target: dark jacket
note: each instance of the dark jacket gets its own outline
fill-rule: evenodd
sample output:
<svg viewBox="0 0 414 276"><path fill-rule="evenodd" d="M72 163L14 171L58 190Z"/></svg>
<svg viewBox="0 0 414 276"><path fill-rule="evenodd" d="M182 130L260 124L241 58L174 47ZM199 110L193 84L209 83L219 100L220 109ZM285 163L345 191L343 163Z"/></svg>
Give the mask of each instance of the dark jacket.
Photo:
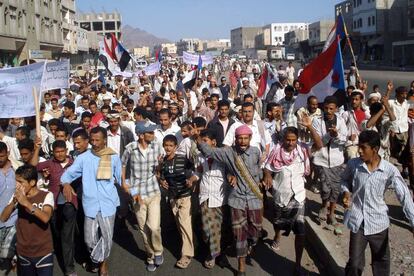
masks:
<svg viewBox="0 0 414 276"><path fill-rule="evenodd" d="M120 158L121 158L127 145L132 142L135 141L134 138L134 136L130 129L126 128L128 127L120 126L121 131L120 144L120 150L119 148ZM126 170L126 174L127 178L129 178L130 170L130 164L128 163ZM108 126L107 131L110 131Z"/></svg>
<svg viewBox="0 0 414 276"><path fill-rule="evenodd" d="M229 118L229 123L227 129L224 130L223 127L218 118L218 116L215 117L215 118L210 121L207 127L209 129L210 129L216 133L216 135L217 147L221 147L224 145L222 144L226 134L231 125L235 123L235 121L231 118Z"/></svg>

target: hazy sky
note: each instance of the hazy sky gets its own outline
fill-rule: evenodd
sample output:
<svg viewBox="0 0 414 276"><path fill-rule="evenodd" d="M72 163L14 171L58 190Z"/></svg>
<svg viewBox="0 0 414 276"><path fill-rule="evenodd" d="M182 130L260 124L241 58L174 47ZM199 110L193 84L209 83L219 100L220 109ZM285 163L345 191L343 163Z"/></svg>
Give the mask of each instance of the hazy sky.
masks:
<svg viewBox="0 0 414 276"><path fill-rule="evenodd" d="M231 0L113 0L76 0L78 12L99 12L103 11L110 12L117 10L122 14L122 24L140 28L159 37L175 41L181 38L199 38L203 39L230 38L230 30L242 26L261 26L274 22L306 22L311 23L323 19L334 19L334 6L340 0Z"/></svg>

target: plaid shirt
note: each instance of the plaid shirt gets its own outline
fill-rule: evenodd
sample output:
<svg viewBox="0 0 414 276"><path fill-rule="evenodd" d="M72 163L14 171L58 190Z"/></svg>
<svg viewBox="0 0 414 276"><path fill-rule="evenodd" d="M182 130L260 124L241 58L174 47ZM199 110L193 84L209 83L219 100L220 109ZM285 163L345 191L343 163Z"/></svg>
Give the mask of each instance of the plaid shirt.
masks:
<svg viewBox="0 0 414 276"><path fill-rule="evenodd" d="M125 168L130 160L130 192L132 196L138 194L143 198L149 197L160 192L159 185L156 179L155 173L158 165L158 158L161 154L161 149L157 142L151 143L145 151L141 151L143 150L138 147L138 142L132 142L126 147L122 157L122 164Z"/></svg>

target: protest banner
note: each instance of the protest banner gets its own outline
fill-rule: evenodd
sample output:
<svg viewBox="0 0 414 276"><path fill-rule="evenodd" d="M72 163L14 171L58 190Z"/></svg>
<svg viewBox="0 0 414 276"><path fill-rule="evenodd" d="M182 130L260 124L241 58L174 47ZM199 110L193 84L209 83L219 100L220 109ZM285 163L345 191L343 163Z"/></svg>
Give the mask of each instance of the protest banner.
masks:
<svg viewBox="0 0 414 276"><path fill-rule="evenodd" d="M143 70L138 70L137 74L139 77L144 75L144 71L146 76L150 76L154 75L160 71L161 67L161 63L159 62L155 62L142 69Z"/></svg>
<svg viewBox="0 0 414 276"><path fill-rule="evenodd" d="M40 92L43 92L49 90L63 88L69 88L69 82L70 64L68 59L63 61L50 62L46 63L45 69L43 74Z"/></svg>
<svg viewBox="0 0 414 276"><path fill-rule="evenodd" d="M199 63L199 55L192 54L187 52L183 52L183 61L184 63L194 65L198 65ZM214 64L213 63L213 56L209 54L205 55L201 55L202 63L204 65Z"/></svg>
<svg viewBox="0 0 414 276"><path fill-rule="evenodd" d="M2 118L25 117L32 116L36 114L34 99L32 92L34 87L38 92L41 85L45 63L41 62L19 67L17 67L0 70L0 117Z"/></svg>

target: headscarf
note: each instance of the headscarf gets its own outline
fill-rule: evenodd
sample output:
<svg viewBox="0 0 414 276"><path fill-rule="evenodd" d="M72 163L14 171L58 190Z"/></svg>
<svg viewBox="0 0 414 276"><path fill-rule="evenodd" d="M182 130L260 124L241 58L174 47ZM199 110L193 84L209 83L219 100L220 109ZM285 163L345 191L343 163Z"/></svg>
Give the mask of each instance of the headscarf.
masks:
<svg viewBox="0 0 414 276"><path fill-rule="evenodd" d="M310 174L310 163L309 150L305 143L298 142L296 148L290 152L286 152L284 148L282 143L278 143L272 151L269 156L267 163L270 163L275 170L275 172L280 172L283 166L288 166L292 164L298 155L304 163L304 175L306 176Z"/></svg>

